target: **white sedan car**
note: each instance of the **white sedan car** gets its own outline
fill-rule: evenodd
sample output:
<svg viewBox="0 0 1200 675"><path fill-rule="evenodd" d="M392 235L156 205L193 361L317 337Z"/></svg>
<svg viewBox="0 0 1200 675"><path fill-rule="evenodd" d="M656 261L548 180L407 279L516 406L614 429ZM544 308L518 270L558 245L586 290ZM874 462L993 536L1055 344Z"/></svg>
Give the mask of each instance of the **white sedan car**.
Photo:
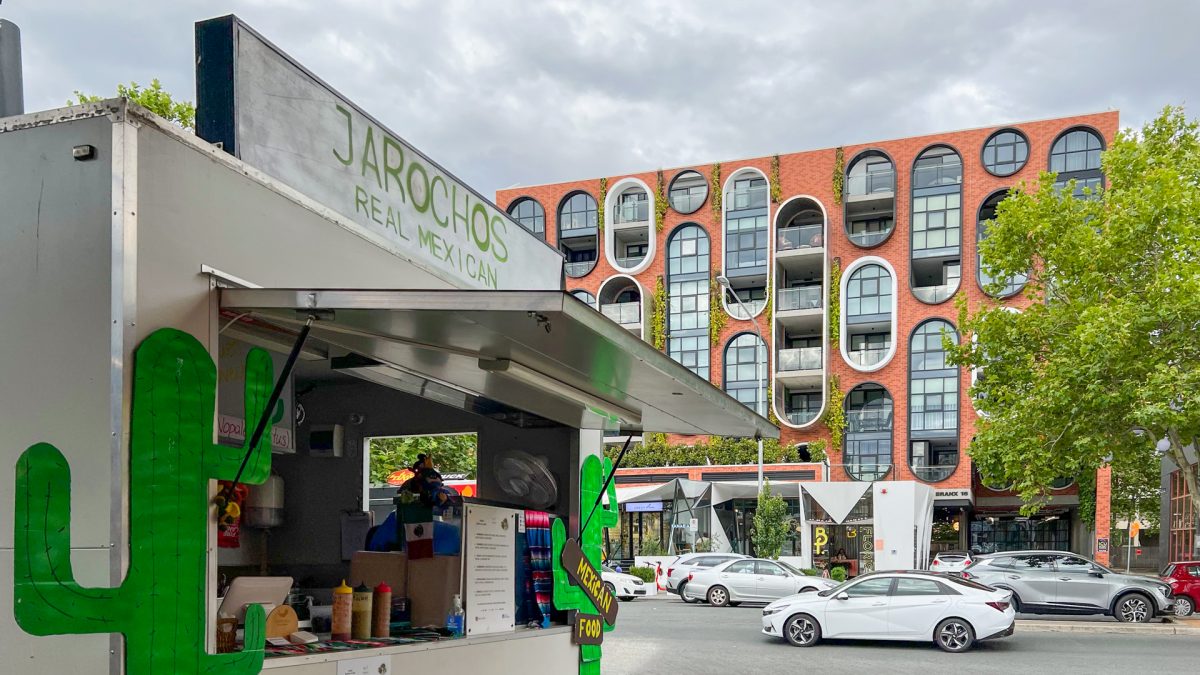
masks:
<svg viewBox="0 0 1200 675"><path fill-rule="evenodd" d="M686 600L705 600L713 606L735 606L743 602L768 602L799 593L811 593L835 587L838 583L824 578L804 575L801 571L782 562L762 559L740 559L723 563L707 569L695 569L689 573L687 582L683 585L681 596Z"/></svg>
<svg viewBox="0 0 1200 675"><path fill-rule="evenodd" d="M918 641L932 641L944 651L965 652L978 640L1010 636L1014 631L1015 612L1010 603L1011 593L953 576L919 571L901 572L870 573L818 594L799 594L773 602L762 611L763 634L784 638L794 646L811 647L824 638Z"/></svg>
<svg viewBox="0 0 1200 675"><path fill-rule="evenodd" d="M648 587L642 579L629 574L617 572L606 565L601 565L601 575L603 584L612 594L622 601L630 601L638 597L645 597L648 593Z"/></svg>

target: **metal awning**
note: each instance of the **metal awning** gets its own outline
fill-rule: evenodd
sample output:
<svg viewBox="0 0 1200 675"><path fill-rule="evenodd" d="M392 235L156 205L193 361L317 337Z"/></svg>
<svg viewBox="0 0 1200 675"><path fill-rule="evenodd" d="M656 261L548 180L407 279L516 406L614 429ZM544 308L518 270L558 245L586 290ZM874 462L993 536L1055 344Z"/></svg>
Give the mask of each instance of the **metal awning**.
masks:
<svg viewBox="0 0 1200 675"><path fill-rule="evenodd" d="M294 328L315 316L311 336L360 356L359 367L374 371L376 382L386 379L386 371L416 375L574 427L744 437L778 438L778 429L764 418L569 294L555 291L376 290L223 288L219 299L224 310L278 326Z"/></svg>

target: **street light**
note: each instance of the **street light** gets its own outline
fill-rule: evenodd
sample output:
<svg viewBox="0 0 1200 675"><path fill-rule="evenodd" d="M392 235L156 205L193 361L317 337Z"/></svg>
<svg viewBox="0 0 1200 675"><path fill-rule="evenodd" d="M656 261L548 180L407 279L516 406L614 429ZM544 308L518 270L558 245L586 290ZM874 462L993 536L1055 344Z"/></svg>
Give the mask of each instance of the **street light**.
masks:
<svg viewBox="0 0 1200 675"><path fill-rule="evenodd" d="M724 291L729 291L745 315L746 319L750 321L755 333L759 339L763 354L763 359L756 358L756 379L758 383L755 396L756 412L765 408L761 399L763 391L766 387L765 375L761 366L762 361L766 356L767 346L756 321L754 321L751 313L737 294L731 287L729 278L724 275L719 275L715 278ZM761 433L756 432L758 463L758 490L761 495L763 487L763 442Z"/></svg>

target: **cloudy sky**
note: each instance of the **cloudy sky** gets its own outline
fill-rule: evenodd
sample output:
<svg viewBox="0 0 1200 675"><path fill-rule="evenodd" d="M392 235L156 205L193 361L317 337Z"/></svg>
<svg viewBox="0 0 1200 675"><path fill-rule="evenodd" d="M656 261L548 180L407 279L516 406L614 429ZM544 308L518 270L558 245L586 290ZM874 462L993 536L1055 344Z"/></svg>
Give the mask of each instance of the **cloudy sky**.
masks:
<svg viewBox="0 0 1200 675"><path fill-rule="evenodd" d="M232 11L397 132L488 196L498 188L732 159L1117 108L1125 126L1139 126L1166 103L1192 104L1191 113L1200 117L1200 39L1200 3L1119 2L762 2L743 0L548 2L424 0L1 0L0 15L23 28L27 110L62 106L74 90L110 94L118 82L160 80L173 92L194 101L193 22Z"/></svg>

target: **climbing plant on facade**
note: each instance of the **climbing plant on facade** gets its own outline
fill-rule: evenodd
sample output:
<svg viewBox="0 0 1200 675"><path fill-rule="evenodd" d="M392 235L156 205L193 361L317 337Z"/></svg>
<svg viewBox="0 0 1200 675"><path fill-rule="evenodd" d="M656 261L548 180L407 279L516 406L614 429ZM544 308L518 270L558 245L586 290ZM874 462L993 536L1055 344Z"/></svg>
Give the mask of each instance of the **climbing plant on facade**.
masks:
<svg viewBox="0 0 1200 675"><path fill-rule="evenodd" d="M669 202L666 195L666 189L663 170L657 170L656 179L655 208L656 214L656 231L661 232L664 228L666 216L668 212Z"/></svg>
<svg viewBox="0 0 1200 675"><path fill-rule="evenodd" d="M772 156L770 167L770 195L772 203L779 203L781 199L782 195L780 172L780 156L776 154Z"/></svg>
<svg viewBox="0 0 1200 675"><path fill-rule="evenodd" d="M832 175L832 188L835 205L842 205L845 179L845 173L844 152L842 146L835 149L835 158Z"/></svg>
<svg viewBox="0 0 1200 675"><path fill-rule="evenodd" d="M599 178L599 191L598 189L599 198L597 210L597 228L602 237L605 225L606 199L608 187L608 178Z"/></svg>
<svg viewBox="0 0 1200 675"><path fill-rule="evenodd" d="M710 173L710 203L714 217L719 222L722 216L721 166L721 162L716 162L711 166Z"/></svg>
<svg viewBox="0 0 1200 675"><path fill-rule="evenodd" d="M767 420L776 426L780 426L780 421L775 412L773 402L774 400L772 387L768 387L766 393L767 415Z"/></svg>
<svg viewBox="0 0 1200 675"><path fill-rule="evenodd" d="M833 258L830 264L829 291L828 324L828 330L831 345L836 348L840 343L840 314L841 310L840 293L841 267L839 258Z"/></svg>
<svg viewBox="0 0 1200 675"><path fill-rule="evenodd" d="M709 324L709 338L712 346L718 346L722 331L727 324L728 316L724 309L721 296L722 290L716 279L718 271L714 269L710 276Z"/></svg>
<svg viewBox="0 0 1200 675"><path fill-rule="evenodd" d="M824 462L827 458L826 450L829 442L824 439L816 439L808 443L807 448L811 462Z"/></svg>
<svg viewBox="0 0 1200 675"><path fill-rule="evenodd" d="M657 350L662 351L666 348L667 333L666 328L666 320L669 300L662 275L657 277L654 292L650 331L650 342Z"/></svg>
<svg viewBox="0 0 1200 675"><path fill-rule="evenodd" d="M844 405L844 394L840 388L840 382L837 374L831 374L829 380L829 390L828 401L823 421L830 433L830 448L839 453L842 449L843 438L846 424Z"/></svg>

